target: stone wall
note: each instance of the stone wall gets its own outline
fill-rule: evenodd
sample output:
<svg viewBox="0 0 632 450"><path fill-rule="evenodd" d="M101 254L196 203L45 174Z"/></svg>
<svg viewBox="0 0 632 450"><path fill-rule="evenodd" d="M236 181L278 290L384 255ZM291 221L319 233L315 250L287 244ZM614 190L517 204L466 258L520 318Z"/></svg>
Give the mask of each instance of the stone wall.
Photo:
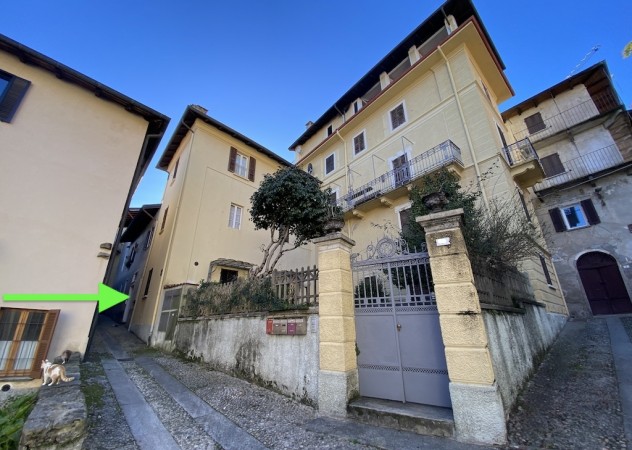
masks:
<svg viewBox="0 0 632 450"><path fill-rule="evenodd" d="M199 358L216 369L254 382L300 400L306 403L316 405L318 400L319 346L318 323L318 311L301 311L294 313L269 315L265 313L253 313L242 315L230 315L193 319L179 319L171 349L179 351L191 358ZM280 318L307 317L307 331L305 335L276 335L266 334L266 321L268 317Z"/></svg>
<svg viewBox="0 0 632 450"><path fill-rule="evenodd" d="M487 332L489 349L492 359L496 381L502 400L505 414L508 414L521 388L545 352L551 345L566 322L567 317L561 314L547 313L543 306L532 304L523 304L524 313L519 313L494 310L483 310L483 318Z"/></svg>
<svg viewBox="0 0 632 450"><path fill-rule="evenodd" d="M80 354L75 352L71 357L69 362L65 364L67 377L74 377L74 381L66 382L61 382L57 385L41 387L35 407L28 417L23 428L19 448L23 450L35 450L39 449L54 450L81 450L87 431L87 411L85 398L80 388L80 372L79 368Z"/></svg>

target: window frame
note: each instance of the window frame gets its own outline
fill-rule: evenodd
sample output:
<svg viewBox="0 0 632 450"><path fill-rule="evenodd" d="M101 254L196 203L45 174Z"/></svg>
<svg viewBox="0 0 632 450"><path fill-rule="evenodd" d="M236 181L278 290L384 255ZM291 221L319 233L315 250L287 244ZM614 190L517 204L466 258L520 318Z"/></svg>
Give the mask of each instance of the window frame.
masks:
<svg viewBox="0 0 632 450"><path fill-rule="evenodd" d="M578 202L574 202L550 209L548 211L555 230L557 232L564 232L587 228L601 223L600 218L591 199L589 198ZM574 206L577 206L582 213L585 225L571 227L563 210Z"/></svg>
<svg viewBox="0 0 632 450"><path fill-rule="evenodd" d="M10 123L13 119L23 100L32 82L0 69L0 77L7 82L5 87L0 94L0 122Z"/></svg>
<svg viewBox="0 0 632 450"><path fill-rule="evenodd" d="M41 361L46 359L60 313L60 309L51 310L13 308L0 307L0 323L2 323L1 319L5 311L19 312L19 317L15 327L11 333L11 340L1 342L8 342L6 353L7 367L0 370L0 377L19 376L27 376L31 378L39 378L41 370ZM21 342L37 342L33 352L32 360L30 366L22 369L9 369L8 364L16 358ZM26 326L29 315L35 313L45 313L44 318L36 341L22 341L26 331Z"/></svg>
<svg viewBox="0 0 632 450"><path fill-rule="evenodd" d="M249 158L243 154L238 152L236 155L235 165L235 169L234 173L239 176L243 178L247 178Z"/></svg>
<svg viewBox="0 0 632 450"><path fill-rule="evenodd" d="M336 156L335 152L330 153L332 154L327 155L324 159L324 163L323 168L325 177L335 172L336 168ZM329 158L333 158L332 168L329 172L327 169L327 161Z"/></svg>
<svg viewBox="0 0 632 450"><path fill-rule="evenodd" d="M543 156L539 159L546 178L550 178L566 173L567 171L562 161L558 152L554 152L549 155Z"/></svg>
<svg viewBox="0 0 632 450"><path fill-rule="evenodd" d="M229 152L228 171L242 178L247 179L252 182L256 181L255 180L256 164L256 159L241 152L236 148L231 146ZM242 169L243 165L237 163L238 158L245 158L245 168L242 175L241 170L238 173L238 167Z"/></svg>
<svg viewBox="0 0 632 450"><path fill-rule="evenodd" d="M367 140L367 136L366 131L364 128L363 130L356 134L352 139L353 146L354 156L358 155L364 151L368 149ZM361 135L362 137L363 148L359 150L356 149L356 138L360 137Z"/></svg>
<svg viewBox="0 0 632 450"><path fill-rule="evenodd" d="M240 230L242 222L243 216L243 207L234 203L230 203L228 227L232 229ZM238 211L238 220L236 220L237 216Z"/></svg>
<svg viewBox="0 0 632 450"><path fill-rule="evenodd" d="M402 101L388 111L388 119L389 127L391 132L396 130L400 128L408 123L408 117L406 105L404 99ZM404 120L396 126L393 126L393 121L392 112L401 106L403 111Z"/></svg>

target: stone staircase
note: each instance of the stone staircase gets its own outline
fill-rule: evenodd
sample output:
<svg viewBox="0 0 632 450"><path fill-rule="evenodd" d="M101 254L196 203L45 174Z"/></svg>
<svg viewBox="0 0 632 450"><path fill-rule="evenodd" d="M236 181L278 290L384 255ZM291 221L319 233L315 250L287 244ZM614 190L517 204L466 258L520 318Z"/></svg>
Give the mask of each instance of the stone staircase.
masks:
<svg viewBox="0 0 632 450"><path fill-rule="evenodd" d="M419 434L453 438L455 428L452 410L447 408L377 399L363 397L350 403L347 408L350 418L360 422L376 426L384 427L413 432Z"/></svg>

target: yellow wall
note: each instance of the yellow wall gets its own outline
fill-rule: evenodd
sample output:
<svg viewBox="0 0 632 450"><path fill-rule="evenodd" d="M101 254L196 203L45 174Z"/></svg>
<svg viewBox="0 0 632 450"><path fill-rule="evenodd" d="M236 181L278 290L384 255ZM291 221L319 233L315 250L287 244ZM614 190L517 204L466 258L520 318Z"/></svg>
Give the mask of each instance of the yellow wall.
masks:
<svg viewBox="0 0 632 450"><path fill-rule="evenodd" d="M98 257L100 243L113 243L147 128L147 122L118 105L99 99L92 93L57 78L49 72L22 63L15 57L0 52L0 69L31 81L31 85L21 103L11 123L0 123L0 152L2 156L3 175L0 179L0 221L2 225L0 236L0 293L96 293L98 283L102 282L108 261ZM85 352L95 303L3 303L0 299L0 306L54 309L60 308L61 312L49 353L52 358L66 349Z"/></svg>
<svg viewBox="0 0 632 450"><path fill-rule="evenodd" d="M197 283L207 278L210 262L217 259L224 258L259 264L262 259L261 245L269 241L269 231L255 230L254 225L249 219L250 197L259 186L265 174L274 172L280 167L279 163L241 142L198 119L192 128L195 134L188 133L174 157L169 168L171 174L176 160L180 158L176 180L169 177L157 223L157 228L141 287L144 291L148 269L153 268L151 286L146 300L137 301L131 328L142 339L147 340L151 331L151 325L161 304L162 296L161 286L183 283ZM229 152L232 145L242 154L256 159L256 169L254 182L228 171ZM282 257L277 267L292 269L308 264L315 264L314 256L308 247L291 251ZM241 229L235 229L228 227L231 202L242 207ZM169 210L167 221L163 232L159 232L164 212L168 206Z"/></svg>
<svg viewBox="0 0 632 450"><path fill-rule="evenodd" d="M496 100L506 97L506 87L499 87L496 81L500 75L491 76L489 67L482 71L481 65L487 63L480 58L480 48L468 41L457 45L447 42L442 49L446 59L437 51L412 69L409 73L383 91L381 95L355 115L347 118L347 123L334 135L323 141L325 131L321 129L302 146L297 163L305 170L311 162L314 175L323 180L323 186L338 191L338 199L347 194L350 185L355 190L392 169L389 160L407 150L411 159L449 139L460 148L464 169L461 175L461 187L472 190L477 189L477 180L482 179L483 203L489 204L494 201L510 201L522 213L516 185L500 152L502 147L498 126L502 129L510 144L512 139L499 113ZM390 234L397 233L399 226L398 212L409 202L408 192L402 190L398 196L389 193L388 204L375 203L373 208L366 206L359 208L362 217L347 212L344 232L357 242L354 252L363 252L370 243L375 243L384 233L384 227L389 228ZM560 295L541 288L543 273L529 264L538 300L549 302L553 310L559 310L564 301ZM389 111L404 101L407 118L406 124L394 130L390 130ZM354 156L353 137L364 130L367 149ZM325 158L333 152L336 156L336 171L324 176ZM539 227L535 214L531 214L533 223Z"/></svg>

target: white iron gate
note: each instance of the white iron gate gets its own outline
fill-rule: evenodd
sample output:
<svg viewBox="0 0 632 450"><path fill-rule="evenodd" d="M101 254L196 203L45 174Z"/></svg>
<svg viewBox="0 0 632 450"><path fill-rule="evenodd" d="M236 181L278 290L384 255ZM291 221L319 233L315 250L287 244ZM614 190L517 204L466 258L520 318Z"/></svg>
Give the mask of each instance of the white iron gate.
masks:
<svg viewBox="0 0 632 450"><path fill-rule="evenodd" d="M409 253L403 240L384 237L374 246L368 246L366 259L362 260L355 254L352 263L353 276L360 393L363 396L447 407L451 407L445 356L427 252Z"/></svg>

